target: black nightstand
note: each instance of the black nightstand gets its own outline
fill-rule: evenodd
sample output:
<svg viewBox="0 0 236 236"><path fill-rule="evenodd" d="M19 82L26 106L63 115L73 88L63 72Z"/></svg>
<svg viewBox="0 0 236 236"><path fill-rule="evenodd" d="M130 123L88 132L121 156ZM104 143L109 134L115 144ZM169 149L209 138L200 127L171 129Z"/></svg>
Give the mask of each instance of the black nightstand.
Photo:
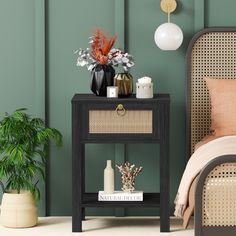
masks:
<svg viewBox="0 0 236 236"><path fill-rule="evenodd" d="M85 94L75 94L72 100L72 149L73 161L72 166L73 178L73 182L72 186L73 190L72 196L73 200L72 232L82 232L82 222L85 218L84 211L86 207L116 207L160 207L160 232L169 232L169 119L170 99L168 94L155 94L153 99L136 99L134 95L128 98L124 98L114 99ZM85 143L160 143L160 193L144 193L143 202L134 202L114 201L104 202L98 201L98 193L85 193Z"/></svg>

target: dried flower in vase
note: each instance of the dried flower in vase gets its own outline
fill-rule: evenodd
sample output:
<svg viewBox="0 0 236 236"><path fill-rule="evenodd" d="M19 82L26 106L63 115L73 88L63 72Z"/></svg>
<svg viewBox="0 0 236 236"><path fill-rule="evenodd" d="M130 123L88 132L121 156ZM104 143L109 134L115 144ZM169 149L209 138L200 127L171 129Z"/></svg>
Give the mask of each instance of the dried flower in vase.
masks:
<svg viewBox="0 0 236 236"><path fill-rule="evenodd" d="M135 179L140 172L142 171L143 167L135 167L135 165L128 162L127 162L123 165L117 165L116 163L116 166L121 174L122 182L123 185L122 190L125 192L133 192L135 189Z"/></svg>
<svg viewBox="0 0 236 236"><path fill-rule="evenodd" d="M116 36L109 38L102 31L98 29L99 30L96 30L94 35L95 36L91 37L91 55L94 60L101 64L108 64L109 54L117 38L117 36Z"/></svg>
<svg viewBox="0 0 236 236"><path fill-rule="evenodd" d="M116 66L121 65L126 73L127 72L128 72L131 67L134 66L134 61L133 56L119 49L113 48L114 45L117 39L117 35L112 37L106 35L102 30L98 29L97 29L94 34L93 36L89 37L89 41L90 47L85 49L80 48L80 49L75 52L78 56L77 61L77 66L82 66L80 67L87 66L88 71L92 71L97 65L105 65Z"/></svg>

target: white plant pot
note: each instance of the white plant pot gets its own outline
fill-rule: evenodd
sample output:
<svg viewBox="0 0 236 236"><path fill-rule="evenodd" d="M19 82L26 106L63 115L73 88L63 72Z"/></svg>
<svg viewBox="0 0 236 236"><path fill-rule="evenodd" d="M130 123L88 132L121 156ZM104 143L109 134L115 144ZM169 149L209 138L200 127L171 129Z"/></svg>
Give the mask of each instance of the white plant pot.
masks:
<svg viewBox="0 0 236 236"><path fill-rule="evenodd" d="M13 192L4 193L3 195L1 209L1 214L0 221L1 219L1 224L6 227L17 228L22 228L35 226L37 223L38 218L37 213L37 209L34 198L33 198L32 194L28 191L21 191L20 194Z"/></svg>

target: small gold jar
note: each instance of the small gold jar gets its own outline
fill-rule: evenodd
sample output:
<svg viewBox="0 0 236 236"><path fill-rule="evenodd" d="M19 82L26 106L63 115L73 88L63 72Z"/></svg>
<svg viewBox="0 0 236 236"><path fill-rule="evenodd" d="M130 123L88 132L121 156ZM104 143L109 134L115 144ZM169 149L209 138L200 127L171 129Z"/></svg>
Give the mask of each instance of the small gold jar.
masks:
<svg viewBox="0 0 236 236"><path fill-rule="evenodd" d="M114 86L117 86L118 88L118 96L121 97L127 97L131 95L133 91L133 78L130 73L119 73L115 75L114 80Z"/></svg>

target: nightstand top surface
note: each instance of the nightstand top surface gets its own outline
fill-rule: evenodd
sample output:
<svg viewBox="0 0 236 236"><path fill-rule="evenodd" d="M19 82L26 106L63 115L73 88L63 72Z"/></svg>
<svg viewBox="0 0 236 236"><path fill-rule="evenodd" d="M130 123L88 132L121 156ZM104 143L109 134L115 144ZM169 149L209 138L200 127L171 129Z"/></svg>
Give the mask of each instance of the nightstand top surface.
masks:
<svg viewBox="0 0 236 236"><path fill-rule="evenodd" d="M75 94L72 99L72 101L90 100L103 101L133 101L135 100L145 102L143 101L150 102L154 100L164 100L169 101L170 99L170 98L169 94L154 94L153 98L147 99L137 99L135 94L130 95L132 96L121 98L110 98L99 96L97 96L93 94Z"/></svg>

